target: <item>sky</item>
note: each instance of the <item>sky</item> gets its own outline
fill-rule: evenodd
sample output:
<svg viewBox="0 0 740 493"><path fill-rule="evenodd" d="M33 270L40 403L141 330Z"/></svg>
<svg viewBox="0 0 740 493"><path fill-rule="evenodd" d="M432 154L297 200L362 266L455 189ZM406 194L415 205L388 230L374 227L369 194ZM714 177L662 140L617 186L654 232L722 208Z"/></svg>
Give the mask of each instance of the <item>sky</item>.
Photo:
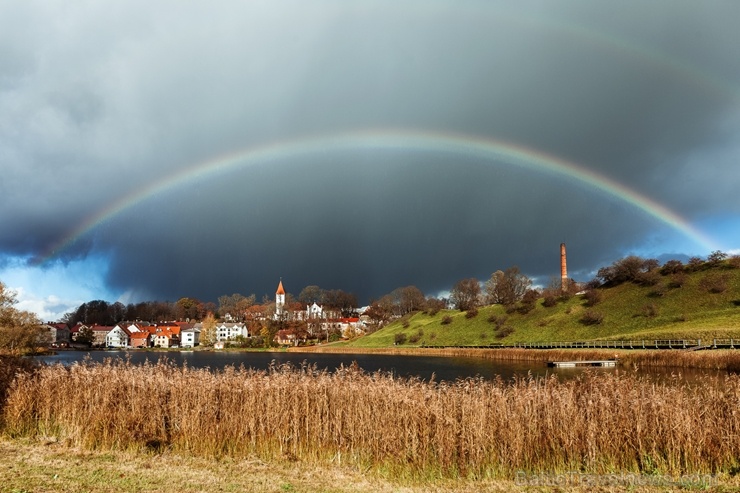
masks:
<svg viewBox="0 0 740 493"><path fill-rule="evenodd" d="M81 2L13 0L0 2L0 281L17 292L18 306L53 321L90 299L130 302L194 297L208 302L232 293L273 296L279 280L296 296L307 284L353 292L363 305L401 286L415 285L430 296L446 292L457 280L472 277L485 281L494 272L515 265L542 286L559 275L559 243L567 244L569 276L588 282L598 268L631 254L660 259L705 256L715 250L740 253L740 29L740 3L733 1L451 1L139 1Z"/></svg>

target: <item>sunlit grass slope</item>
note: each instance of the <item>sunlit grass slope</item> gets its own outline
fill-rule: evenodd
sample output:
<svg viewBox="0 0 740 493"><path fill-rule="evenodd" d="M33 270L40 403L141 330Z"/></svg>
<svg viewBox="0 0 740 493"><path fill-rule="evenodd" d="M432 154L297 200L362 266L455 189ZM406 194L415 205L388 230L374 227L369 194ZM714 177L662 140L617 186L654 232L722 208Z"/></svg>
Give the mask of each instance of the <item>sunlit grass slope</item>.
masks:
<svg viewBox="0 0 740 493"><path fill-rule="evenodd" d="M432 316L425 313L411 314L378 331L351 342L350 346L365 347L378 347L393 346L399 333L405 336L404 346L435 345L484 345L500 343L567 341L610 339L683 339L740 338L740 269L733 269L725 264L719 267L689 273L679 288L669 276L661 276L657 284L650 286L627 283L608 288L599 288L601 301L589 307L583 295L577 295L549 307L545 307L541 298L529 313L509 310L499 305L480 307L476 316L468 317L464 311L444 310ZM601 323L589 325L582 321L588 310L604 317ZM718 284L725 286L720 292L712 292L709 288ZM448 316L449 323L442 322Z"/></svg>

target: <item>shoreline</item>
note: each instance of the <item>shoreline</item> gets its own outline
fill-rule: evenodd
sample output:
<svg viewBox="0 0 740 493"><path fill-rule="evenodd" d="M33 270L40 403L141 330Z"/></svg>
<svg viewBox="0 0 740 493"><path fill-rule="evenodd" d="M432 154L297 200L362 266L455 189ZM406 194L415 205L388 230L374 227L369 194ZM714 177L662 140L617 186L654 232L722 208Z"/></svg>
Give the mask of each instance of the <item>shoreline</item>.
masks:
<svg viewBox="0 0 740 493"><path fill-rule="evenodd" d="M660 350L646 349L562 349L486 348L367 348L321 346L307 347L290 347L287 352L310 353L364 354L380 354L404 356L420 356L463 357L478 358L499 361L532 361L545 363L558 360L571 360L576 361L617 359L620 366L637 367L693 368L698 369L725 370L729 372L740 373L740 351L732 349L722 349L699 351L689 351L681 349L664 349Z"/></svg>
<svg viewBox="0 0 740 493"><path fill-rule="evenodd" d="M740 350L732 349L719 349L696 351L681 349L605 349L571 348L557 349L516 348L457 348L401 347L364 348L330 345L270 348L238 348L219 349L195 347L191 348L56 348L43 353L37 353L31 356L50 355L60 352L84 351L89 352L109 352L114 351L129 352L167 353L178 352L238 352L279 353L356 354L373 355L460 357L485 359L495 361L522 361L546 363L556 361L617 360L619 366L636 368L648 367L704 369L740 373Z"/></svg>

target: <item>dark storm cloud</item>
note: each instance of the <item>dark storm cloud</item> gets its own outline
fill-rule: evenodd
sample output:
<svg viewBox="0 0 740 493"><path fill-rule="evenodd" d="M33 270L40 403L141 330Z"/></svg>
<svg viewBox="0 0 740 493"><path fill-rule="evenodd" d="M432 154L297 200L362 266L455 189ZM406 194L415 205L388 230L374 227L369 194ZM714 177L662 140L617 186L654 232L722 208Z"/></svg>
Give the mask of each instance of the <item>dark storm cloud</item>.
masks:
<svg viewBox="0 0 740 493"><path fill-rule="evenodd" d="M737 56L739 6L731 2L642 2L611 4L588 2L493 4L488 2L314 3L309 8L300 2L194 4L133 2L65 8L30 2L0 6L0 205L3 209L0 248L7 255L37 257L110 204L191 165L233 151L292 138L366 128L411 128L498 139L579 163L664 204L691 220L740 212L736 166L740 148L734 141L740 129L740 60ZM307 284L353 291L363 300L412 283L430 293L449 288L459 277L483 277L514 264L543 279L557 273L558 243L567 241L573 270L586 273L649 241L666 243L676 232L628 204L567 181L513 168L510 164L425 152L356 150L281 159L164 192L117 215L60 254L64 259L101 251L110 256L109 284L116 290L169 299L187 295L210 299L231 292L271 294L280 275L296 295Z"/></svg>

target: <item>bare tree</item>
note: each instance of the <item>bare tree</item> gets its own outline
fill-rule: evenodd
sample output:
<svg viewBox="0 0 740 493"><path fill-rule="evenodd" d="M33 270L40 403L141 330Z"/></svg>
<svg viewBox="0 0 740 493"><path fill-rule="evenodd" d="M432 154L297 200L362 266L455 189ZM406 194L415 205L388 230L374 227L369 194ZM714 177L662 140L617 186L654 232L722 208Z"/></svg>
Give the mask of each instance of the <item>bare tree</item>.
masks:
<svg viewBox="0 0 740 493"><path fill-rule="evenodd" d="M492 304L502 304L507 306L512 305L521 300L530 287L532 282L526 275L522 274L517 266L512 266L504 272L500 271L494 272L486 283L486 292L488 302Z"/></svg>
<svg viewBox="0 0 740 493"><path fill-rule="evenodd" d="M479 303L479 296L481 291L479 281L474 278L469 278L458 281L453 287L450 293L450 298L457 310L466 311L477 307Z"/></svg>

